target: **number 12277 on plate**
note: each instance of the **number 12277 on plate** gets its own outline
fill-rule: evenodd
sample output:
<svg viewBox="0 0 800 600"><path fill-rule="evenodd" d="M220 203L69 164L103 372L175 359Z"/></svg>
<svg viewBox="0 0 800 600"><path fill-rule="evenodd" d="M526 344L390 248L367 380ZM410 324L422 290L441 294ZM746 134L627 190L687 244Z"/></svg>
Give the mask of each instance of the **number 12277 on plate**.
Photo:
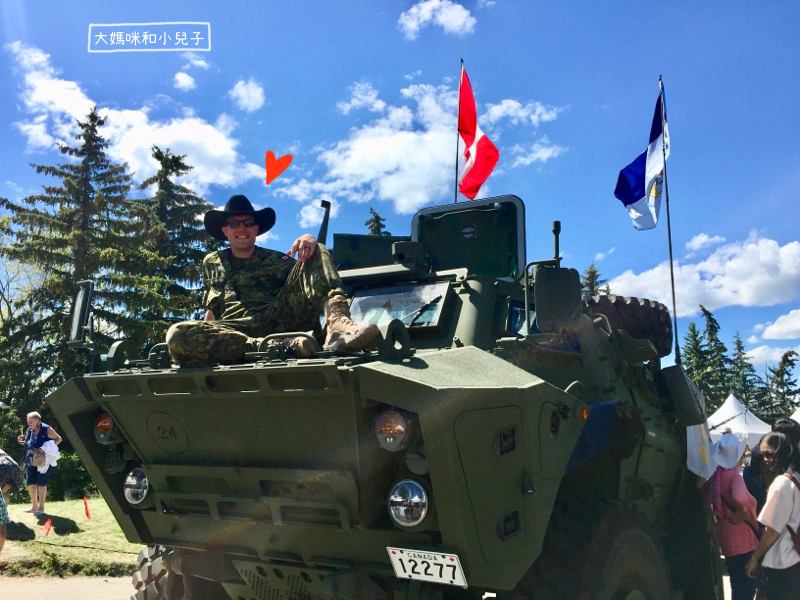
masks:
<svg viewBox="0 0 800 600"><path fill-rule="evenodd" d="M399 548L387 547L387 551L396 575L399 579L410 579L428 581L468 588L458 556L454 554L437 553Z"/></svg>

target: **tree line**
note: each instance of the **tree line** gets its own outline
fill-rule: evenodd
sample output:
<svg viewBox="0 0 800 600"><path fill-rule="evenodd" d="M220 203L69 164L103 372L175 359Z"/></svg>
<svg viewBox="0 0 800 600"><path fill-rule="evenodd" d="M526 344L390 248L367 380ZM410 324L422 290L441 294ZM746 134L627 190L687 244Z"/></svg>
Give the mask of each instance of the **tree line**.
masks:
<svg viewBox="0 0 800 600"><path fill-rule="evenodd" d="M43 398L70 378L88 370L90 357L68 350L71 307L81 279L95 281L94 313L97 341L106 347L115 339L126 338L145 350L162 341L170 324L195 317L201 304L203 255L221 247L221 243L207 234L199 217L214 206L175 181L192 169L181 157L154 145L151 150L159 170L140 184L138 190L154 190L150 198L131 198L132 176L126 163L115 163L107 153L109 143L100 132L106 121L94 107L84 121L77 121L78 133L73 144L56 144L66 161L55 165L31 164L37 173L49 179L40 192L16 201L0 197L0 210L7 214L0 221L0 399L14 410L0 412L0 446L19 456L16 440L27 412L36 410L42 413L45 421L52 418Z"/></svg>

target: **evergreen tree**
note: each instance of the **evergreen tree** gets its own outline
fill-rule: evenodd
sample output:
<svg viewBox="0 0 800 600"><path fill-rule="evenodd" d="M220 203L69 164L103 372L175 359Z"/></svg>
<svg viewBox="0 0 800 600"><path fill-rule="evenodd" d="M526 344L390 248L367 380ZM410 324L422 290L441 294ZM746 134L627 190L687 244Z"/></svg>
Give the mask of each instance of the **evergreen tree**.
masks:
<svg viewBox="0 0 800 600"><path fill-rule="evenodd" d="M42 279L18 305L19 312L8 326L8 333L0 350L0 371L4 377L11 373L12 404L20 414L34 409L48 413L42 399L47 393L68 379L86 370L89 357L70 351L67 346L71 306L80 280L93 279L98 281L99 306L109 314L120 302L108 293L109 275L117 269L109 249L129 247L134 226L123 217L129 208L125 198L131 184L126 165L113 165L105 154L108 144L98 131L105 123L94 106L84 122L78 121L77 147L58 144L59 151L73 158L73 162L52 166L32 164L37 173L60 179L60 185L43 186L44 193L30 196L17 203L0 197L0 208L10 213L11 225L7 231L11 241L2 248L3 258L41 270Z"/></svg>
<svg viewBox="0 0 800 600"><path fill-rule="evenodd" d="M796 404L800 396L800 390L797 385L797 380L792 377L792 372L798 357L797 352L791 350L784 353L777 367L769 367L769 388L771 400L772 418L788 417L797 408Z"/></svg>
<svg viewBox="0 0 800 600"><path fill-rule="evenodd" d="M600 273L595 266L593 261L588 268L584 272L581 278L582 294L586 296L595 296L603 293L610 296L610 287L607 279L602 278ZM604 285L606 289L602 289Z"/></svg>
<svg viewBox="0 0 800 600"><path fill-rule="evenodd" d="M731 392L744 404L758 416L766 416L767 410L766 403L769 399L765 382L759 375L747 356L744 343L738 331L734 337L733 353L730 360L729 375L729 384Z"/></svg>
<svg viewBox="0 0 800 600"><path fill-rule="evenodd" d="M706 389L701 388L705 394L710 413L722 404L730 392L730 387L728 379L728 366L727 349L725 345L719 338L719 331L720 327L713 314L700 304L701 313L705 320L705 328L703 333L706 368L705 374L702 378Z"/></svg>
<svg viewBox="0 0 800 600"><path fill-rule="evenodd" d="M689 378L706 394L704 377L708 368L707 359L702 336L694 322L690 322L684 339L684 343L680 349L681 355L681 362Z"/></svg>
<svg viewBox="0 0 800 600"><path fill-rule="evenodd" d="M156 174L142 182L139 188L143 190L155 185L154 196L145 200L131 200L131 216L141 224L137 234L138 246L125 252L114 252L117 265L123 267L114 282L121 289L130 281L132 273L139 281L139 285L129 293L123 290L120 302L124 309L121 315L109 318L130 333L137 347L148 347L163 341L167 329L174 322L190 319L202 302L202 261L206 253L220 248L224 244L206 233L198 217L214 207L187 188L173 182L194 168L184 163L185 155L176 156L153 145L152 155L161 167Z"/></svg>
<svg viewBox="0 0 800 600"><path fill-rule="evenodd" d="M391 235L388 231L384 231L385 227L384 223L385 219L378 214L374 209L370 207L370 212L372 216L365 224L367 226L370 235L384 235L388 236Z"/></svg>

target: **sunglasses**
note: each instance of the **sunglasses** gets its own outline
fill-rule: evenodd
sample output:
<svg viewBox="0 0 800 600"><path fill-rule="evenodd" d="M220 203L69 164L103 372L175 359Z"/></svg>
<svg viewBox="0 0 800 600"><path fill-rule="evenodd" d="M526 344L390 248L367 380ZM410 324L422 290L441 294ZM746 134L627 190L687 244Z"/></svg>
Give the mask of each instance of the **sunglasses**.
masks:
<svg viewBox="0 0 800 600"><path fill-rule="evenodd" d="M764 458L766 459L770 459L775 458L776 455L775 452L769 451L762 451L761 453Z"/></svg>
<svg viewBox="0 0 800 600"><path fill-rule="evenodd" d="M252 218L248 218L246 219L229 219L225 224L226 227L235 229L241 224L248 228L256 226L257 224L256 220Z"/></svg>

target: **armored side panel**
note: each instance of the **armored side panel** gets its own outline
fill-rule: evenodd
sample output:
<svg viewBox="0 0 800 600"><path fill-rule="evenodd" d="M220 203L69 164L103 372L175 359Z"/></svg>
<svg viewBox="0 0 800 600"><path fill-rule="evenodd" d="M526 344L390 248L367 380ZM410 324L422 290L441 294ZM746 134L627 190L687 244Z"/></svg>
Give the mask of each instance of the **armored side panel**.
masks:
<svg viewBox="0 0 800 600"><path fill-rule="evenodd" d="M347 234L333 234L334 244L332 252L332 259L337 269L342 270L356 269L393 264L392 243L411 240L409 237Z"/></svg>

